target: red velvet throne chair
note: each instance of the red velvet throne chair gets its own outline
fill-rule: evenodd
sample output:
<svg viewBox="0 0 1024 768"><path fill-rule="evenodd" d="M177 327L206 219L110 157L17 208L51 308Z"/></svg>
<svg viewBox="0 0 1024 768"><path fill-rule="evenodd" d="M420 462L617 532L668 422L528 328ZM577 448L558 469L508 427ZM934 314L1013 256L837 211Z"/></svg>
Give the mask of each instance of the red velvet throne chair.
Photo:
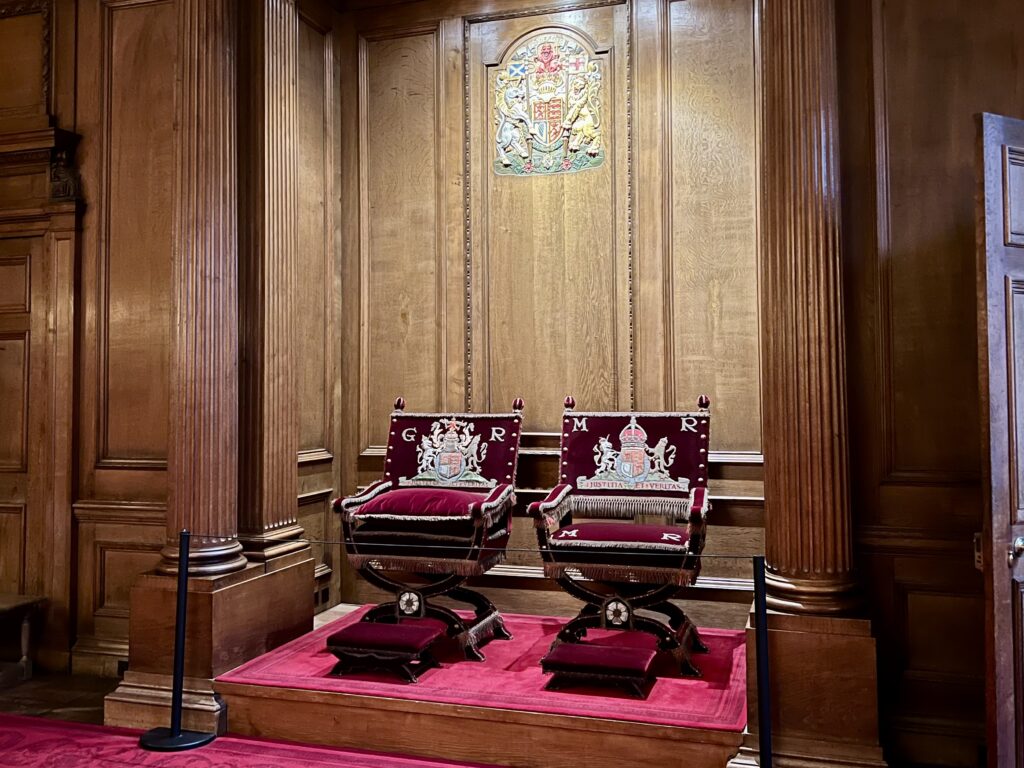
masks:
<svg viewBox="0 0 1024 768"><path fill-rule="evenodd" d="M335 674L374 666L393 669L414 683L418 672L435 664L429 648L443 635L455 638L470 660L484 660L478 647L491 638L511 639L495 606L486 597L463 586L468 577L482 574L504 559L511 527L523 401L517 398L510 414L472 414L404 413L405 401L398 397L391 415L383 478L356 495L334 502L341 515L347 556L360 575L370 583L394 595L395 599L372 607L359 624L348 626L328 639L328 646L339 659ZM430 602L440 595L471 606L475 615L468 621L449 608ZM415 621L428 617L440 622Z"/></svg>
<svg viewBox="0 0 1024 768"><path fill-rule="evenodd" d="M710 400L702 395L695 413L621 413L575 412L575 400L567 396L562 424L560 482L544 500L530 504L546 573L567 592L585 603L580 613L563 627L541 665L554 675L548 686L554 688L573 679L623 683L639 696L654 677L658 652L669 652L683 675L700 675L690 659L690 652L707 652L696 629L680 607L670 601L679 587L694 583L699 574L709 503L707 491ZM586 631L596 628L634 630L652 634L657 640L655 651L585 644Z"/></svg>

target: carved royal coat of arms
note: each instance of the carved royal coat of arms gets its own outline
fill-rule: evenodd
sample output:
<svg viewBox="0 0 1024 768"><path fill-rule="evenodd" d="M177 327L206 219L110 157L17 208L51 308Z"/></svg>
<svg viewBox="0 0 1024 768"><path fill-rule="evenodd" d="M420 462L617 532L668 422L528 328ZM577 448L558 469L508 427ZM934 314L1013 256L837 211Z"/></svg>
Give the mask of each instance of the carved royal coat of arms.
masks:
<svg viewBox="0 0 1024 768"><path fill-rule="evenodd" d="M495 172L500 175L558 174L598 167L604 162L602 114L602 63L572 36L557 30L532 35L515 48L496 73L494 85Z"/></svg>

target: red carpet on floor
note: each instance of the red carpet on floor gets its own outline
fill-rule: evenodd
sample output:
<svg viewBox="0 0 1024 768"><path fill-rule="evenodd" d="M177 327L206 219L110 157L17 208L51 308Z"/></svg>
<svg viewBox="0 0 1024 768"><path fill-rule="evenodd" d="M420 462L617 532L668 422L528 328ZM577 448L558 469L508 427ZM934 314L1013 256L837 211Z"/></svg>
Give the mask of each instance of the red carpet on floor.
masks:
<svg viewBox="0 0 1024 768"><path fill-rule="evenodd" d="M484 647L485 663L461 661L454 654L439 654L444 666L423 673L418 684L407 685L388 675L372 673L342 677L328 675L336 660L325 648L326 638L340 628L361 618L365 607L251 661L218 678L223 682L354 694L609 719L739 732L746 725L746 664L743 631L701 629L711 653L693 656L703 675L700 679L658 678L646 700L635 699L616 689L573 688L557 691L543 691L548 679L538 664L566 619L503 613L506 625L515 637L512 641L493 640ZM589 632L588 641L610 644L653 644L653 638L639 632Z"/></svg>
<svg viewBox="0 0 1024 768"><path fill-rule="evenodd" d="M122 766L143 766L147 768L299 768L304 766L356 768L486 768L478 764L457 763L420 758L390 756L353 750L303 746L268 740L224 736L203 747L182 753L158 753L144 751L138 747L139 732L125 729L109 728L28 717L0 714L0 766L26 768L104 768Z"/></svg>

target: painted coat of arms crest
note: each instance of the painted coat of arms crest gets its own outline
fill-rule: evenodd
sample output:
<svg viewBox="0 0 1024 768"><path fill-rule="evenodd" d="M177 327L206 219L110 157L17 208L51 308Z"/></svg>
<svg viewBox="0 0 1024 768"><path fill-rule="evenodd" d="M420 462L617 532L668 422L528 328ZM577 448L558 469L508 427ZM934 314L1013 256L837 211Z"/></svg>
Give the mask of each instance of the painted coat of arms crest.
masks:
<svg viewBox="0 0 1024 768"><path fill-rule="evenodd" d="M578 477L577 488L584 490L613 490L617 489L685 492L689 491L689 478L674 479L669 470L675 459L676 447L668 444L668 439L663 437L653 448L647 445L647 433L637 422L636 416L632 416L629 422L619 433L620 447L617 451L609 437L600 437L594 447L595 473L592 477Z"/></svg>
<svg viewBox="0 0 1024 768"><path fill-rule="evenodd" d="M474 424L454 419L445 420L432 423L429 435L423 435L417 448L417 474L408 482L423 483L437 483L446 485L481 484L492 486L496 483L480 475L480 463L486 459L488 444L481 441L480 435L473 435Z"/></svg>
<svg viewBox="0 0 1024 768"><path fill-rule="evenodd" d="M496 155L493 168L498 175L556 174L598 167L604 162L602 119L602 64L579 41L564 32L550 31L531 36L517 46L496 73L494 88L494 116Z"/></svg>

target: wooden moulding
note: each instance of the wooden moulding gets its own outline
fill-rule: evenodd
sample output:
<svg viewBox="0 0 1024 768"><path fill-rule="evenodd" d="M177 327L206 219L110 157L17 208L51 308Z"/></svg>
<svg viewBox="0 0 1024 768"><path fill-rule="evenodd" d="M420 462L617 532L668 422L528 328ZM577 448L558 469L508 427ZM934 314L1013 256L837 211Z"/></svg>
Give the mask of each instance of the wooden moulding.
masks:
<svg viewBox="0 0 1024 768"><path fill-rule="evenodd" d="M228 707L228 730L235 734L455 760L473 761L527 768L560 768L576 762L572 755L584 756L588 768L614 768L640 764L685 768L720 768L738 751L743 735L739 733L503 709L384 698L333 692L303 690L214 681L214 689Z"/></svg>

